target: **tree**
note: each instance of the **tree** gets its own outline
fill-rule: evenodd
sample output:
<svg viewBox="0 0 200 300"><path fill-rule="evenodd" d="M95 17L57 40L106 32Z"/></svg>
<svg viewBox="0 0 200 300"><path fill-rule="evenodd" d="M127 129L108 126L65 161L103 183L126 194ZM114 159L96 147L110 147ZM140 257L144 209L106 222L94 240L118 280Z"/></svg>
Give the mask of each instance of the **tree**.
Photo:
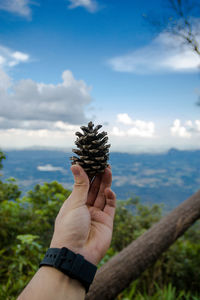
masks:
<svg viewBox="0 0 200 300"><path fill-rule="evenodd" d="M185 201L174 210L166 217L162 218L160 222L156 224L141 236L137 240L133 242L112 258L98 270L97 274L86 298L88 300L97 299L105 299L103 300L113 299L134 280L138 278L147 267L157 260L159 256L171 246L196 220L200 218L200 190L198 192Z"/></svg>
<svg viewBox="0 0 200 300"><path fill-rule="evenodd" d="M53 231L55 218L61 206L70 193L70 191L66 190L63 186L56 182L49 183L44 183L44 185L36 185L34 189L28 192L27 195L22 198L17 197L18 195L11 189L9 184L1 183L0 188L0 193L4 187L3 192L2 200L0 203L0 251L1 255L0 268L0 299L14 300L31 278L37 270L39 263L44 255L49 246ZM9 198L5 196L9 194Z"/></svg>
<svg viewBox="0 0 200 300"><path fill-rule="evenodd" d="M4 160L6 158L4 153L1 151L0 152L0 168L1 170L3 166L2 165L3 158Z"/></svg>
<svg viewBox="0 0 200 300"><path fill-rule="evenodd" d="M66 190L58 182L53 182L42 185L38 185L24 197L13 200L5 200L1 202L0 209L0 251L1 255L0 268L0 299L14 300L30 279L38 268L38 265L47 249L51 238L54 221L59 209L63 202L70 192ZM121 276L120 272L127 271L125 278L136 274L130 273L129 270L137 272L142 272L142 268L146 269L149 263L157 259L163 246L172 243L177 236L169 234L173 228L174 222L170 225L169 219L163 221L162 226L163 230L160 234L158 229L155 235L152 226L159 221L162 215L160 207L156 205L149 207L140 203L137 198L126 201L119 201L114 224L113 240L106 256L99 265L101 271L104 264L108 267L105 275L102 280L106 279L110 271L115 270L115 265L109 270L109 264L112 260L112 256L123 258L121 265L128 264L128 268L120 270L115 276ZM194 226L188 237L183 237L168 251L152 266L146 270L138 280L131 283L130 287L121 293L117 299L133 299L134 288L139 298L136 298L134 293L134 299L159 299L163 292L171 295L171 291L186 294L192 289L192 295L200 291L199 284L200 271L198 266L200 262L199 253L200 247L200 243L197 243L200 232L199 227ZM181 230L181 226L189 226L190 220L192 223L199 213L199 202L191 201L192 210L187 211L188 205L181 213L182 217L184 211L188 213L187 219L178 222L177 229ZM133 245L132 240L135 240L135 246L140 245L138 254L135 258L134 252L128 256L121 256L122 252ZM153 234L154 241L161 242L162 247L151 247L153 239L151 239ZM159 296L152 298L148 296L154 294ZM141 257L142 252L145 257L144 262ZM108 283L104 281L104 286L109 287ZM102 294L100 299L106 299ZM192 285L189 278L193 278ZM117 286L121 288L121 281ZM173 297L169 299L183 299ZM185 252L187 255L187 260L185 260ZM193 299L189 295L187 299ZM169 298L163 296L164 300ZM179 218L175 213L174 217ZM135 262L134 268L131 266ZM153 286L156 281L157 286ZM116 289L115 284L112 289ZM148 239L145 238L151 234ZM139 238L143 234L143 238ZM156 248L158 252L154 252ZM143 297L146 293L147 297Z"/></svg>
<svg viewBox="0 0 200 300"><path fill-rule="evenodd" d="M5 200L13 200L17 198L21 195L21 192L19 190L18 186L16 184L16 180L12 178L9 178L5 183L0 180L0 203ZM3 167L2 163L3 159L7 159L6 158L5 154L1 151L0 152L0 169L4 168ZM1 177L1 173L0 175Z"/></svg>
<svg viewBox="0 0 200 300"><path fill-rule="evenodd" d="M144 15L147 21L155 28L157 32L163 31L168 32L173 35L182 40L183 43L188 45L196 54L200 56L200 45L199 32L200 28L199 24L200 10L200 5L197 1L193 0L163 0L165 10L163 15L159 16L151 15L153 16Z"/></svg>
<svg viewBox="0 0 200 300"><path fill-rule="evenodd" d="M174 14L173 15L170 19L168 30L182 39L184 43L188 44L193 50L194 52L200 56L200 45L198 39L199 30L197 22L195 19L199 13L200 12L199 7L200 9L199 4L196 3L191 1L190 2L186 0L168 0L171 9Z"/></svg>
<svg viewBox="0 0 200 300"><path fill-rule="evenodd" d="M195 53L200 57L200 34L199 36L200 28L199 20L200 16L200 5L199 1L195 0L163 0L164 7L165 9L163 15L160 16L151 14L151 16L147 15L144 15L145 18L152 27L158 32L164 31L169 33L176 37L177 37L177 45L180 46L180 43L189 47ZM196 104L200 107L200 95Z"/></svg>

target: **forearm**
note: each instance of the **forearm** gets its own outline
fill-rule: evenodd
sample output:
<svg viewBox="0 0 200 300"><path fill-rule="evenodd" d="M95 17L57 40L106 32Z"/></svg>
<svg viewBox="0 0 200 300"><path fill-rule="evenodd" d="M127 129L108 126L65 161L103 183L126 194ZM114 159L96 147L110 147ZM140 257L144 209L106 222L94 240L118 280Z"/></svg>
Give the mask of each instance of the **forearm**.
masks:
<svg viewBox="0 0 200 300"><path fill-rule="evenodd" d="M17 300L57 300L81 300L85 298L85 289L80 282L67 276L58 270L52 267L42 266L37 272L29 283L20 295Z"/></svg>

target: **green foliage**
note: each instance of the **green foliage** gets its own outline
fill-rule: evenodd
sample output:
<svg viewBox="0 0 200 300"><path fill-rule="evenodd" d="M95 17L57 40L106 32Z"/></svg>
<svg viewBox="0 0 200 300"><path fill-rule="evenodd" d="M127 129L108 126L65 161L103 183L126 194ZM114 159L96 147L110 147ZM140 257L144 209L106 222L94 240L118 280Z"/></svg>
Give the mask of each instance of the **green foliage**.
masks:
<svg viewBox="0 0 200 300"><path fill-rule="evenodd" d="M13 296L17 296L37 270L39 262L42 258L43 254L43 250L40 244L36 241L39 237L29 234L21 235L16 236L16 240L14 244L10 246L9 252L7 251L8 256L4 253L0 253L3 254L4 263L1 267L1 282L6 282L0 286L0 299L17 299Z"/></svg>
<svg viewBox="0 0 200 300"><path fill-rule="evenodd" d="M38 265L49 245L53 230L54 220L64 200L69 196L70 192L57 182L45 183L42 185L37 185L23 197L14 179L11 179L6 182L0 181L0 254L1 258L0 263L0 300L14 300L31 278L38 268ZM190 300L200 300L200 288L199 284L200 274L200 244L199 240L200 232L200 224L196 223L165 253L159 258L155 264L147 269L138 280L131 283L117 298L117 300L126 300L130 299L141 300ZM162 215L162 210L160 206L154 205L151 207L141 204L138 198L132 198L126 201L118 201L116 214L114 224L114 231L111 246L102 260L99 265L99 268L113 256L146 231L154 224L159 221ZM0 169L2 166L1 162L4 156L0 151Z"/></svg>
<svg viewBox="0 0 200 300"><path fill-rule="evenodd" d="M4 160L6 158L4 153L1 151L0 152L0 168L1 170L3 166L2 165L3 158Z"/></svg>
<svg viewBox="0 0 200 300"><path fill-rule="evenodd" d="M66 198L70 195L70 191L66 190L62 185L55 181L50 183L44 183L44 185L36 185L33 190L28 192L26 196L22 199L24 208L28 206L31 213L31 225L29 220L28 226L29 230L33 233L40 236L41 241L41 245L46 246L46 241L50 241L53 231L53 227L56 216L62 204Z"/></svg>
<svg viewBox="0 0 200 300"><path fill-rule="evenodd" d="M134 299L138 300L155 299L200 299L195 295L200 295L200 288L199 284L200 274L200 244L199 240L200 232L200 223L196 222L175 244L171 246L169 250L162 254L155 264L147 269L138 280L133 282L130 286L121 293L117 299ZM114 226L114 231L111 246L112 252L110 249L107 253L110 257L120 251L126 246L151 227L155 223L159 221L162 215L161 207L154 205L150 207L141 204L137 198L126 201L121 201L118 203ZM109 259L107 256L106 261Z"/></svg>
<svg viewBox="0 0 200 300"><path fill-rule="evenodd" d="M5 183L0 182L0 253L1 257L0 264L0 299L12 300L17 298L16 297L28 282L36 271L43 256L49 245L53 230L54 221L61 206L65 199L69 196L70 192L57 182L47 183L43 185L36 185L33 191L29 191L23 198L19 198L20 192L14 180L11 180Z"/></svg>
<svg viewBox="0 0 200 300"><path fill-rule="evenodd" d="M16 180L13 178L9 178L4 184L0 179L0 203L5 200L14 200L20 197L21 193L19 190L18 186L16 184ZM3 159L7 158L6 157L5 155L1 150L0 152L0 170L1 170L3 166L2 163ZM0 175L1 177L1 173Z"/></svg>
<svg viewBox="0 0 200 300"><path fill-rule="evenodd" d="M155 291L153 295L149 295L149 294L145 292L142 293L136 289L139 287L137 287L139 280L135 280L131 285L129 291L125 291L121 294L118 296L116 300L132 300L130 299L139 300L200 300L200 298L198 295L194 295L190 292L185 292L184 290L178 291L177 291L176 287L172 286L172 284L170 283L162 288L160 288L155 282Z"/></svg>
<svg viewBox="0 0 200 300"><path fill-rule="evenodd" d="M131 198L125 201L118 201L116 213L114 223L114 232L111 246L116 252L120 251L138 237L151 227L155 223L159 221L161 217L161 207L158 205L154 205L150 207L140 204L139 198Z"/></svg>
<svg viewBox="0 0 200 300"><path fill-rule="evenodd" d="M0 203L5 200L14 200L20 197L21 193L21 191L19 191L19 189L14 178L10 178L5 182L0 181Z"/></svg>

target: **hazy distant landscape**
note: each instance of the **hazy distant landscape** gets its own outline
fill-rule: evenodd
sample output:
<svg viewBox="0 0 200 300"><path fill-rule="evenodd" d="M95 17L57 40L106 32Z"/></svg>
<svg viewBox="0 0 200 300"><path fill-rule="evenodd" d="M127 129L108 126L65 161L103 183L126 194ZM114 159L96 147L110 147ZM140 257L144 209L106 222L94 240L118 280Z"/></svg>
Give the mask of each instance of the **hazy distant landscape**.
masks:
<svg viewBox="0 0 200 300"><path fill-rule="evenodd" d="M136 195L140 197L143 203L164 203L166 209L171 209L183 201L193 193L199 189L200 183L200 173L199 169L200 161L200 150L196 151L181 151L174 149L170 149L167 153L157 154L143 154L111 153L110 158L110 162L112 166L113 174L113 189L117 195L117 199L124 199ZM13 151L5 151L7 157L4 163L3 174L3 180L10 177L16 178L19 185L23 192L30 190L34 185L56 180L62 184L67 188L71 189L73 184L73 179L70 170L70 159L71 153L67 153L63 151L45 150L21 150Z"/></svg>

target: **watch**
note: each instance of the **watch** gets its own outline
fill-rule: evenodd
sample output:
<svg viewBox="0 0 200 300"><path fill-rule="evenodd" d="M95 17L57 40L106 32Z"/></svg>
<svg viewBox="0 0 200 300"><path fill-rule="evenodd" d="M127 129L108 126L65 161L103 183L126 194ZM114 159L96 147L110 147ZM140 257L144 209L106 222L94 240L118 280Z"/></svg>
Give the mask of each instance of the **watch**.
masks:
<svg viewBox="0 0 200 300"><path fill-rule="evenodd" d="M63 247L64 248L49 248L46 253L44 258L40 264L39 267L44 266L50 266L55 268L59 270L70 277L78 280L82 283L86 290L86 292L88 292L90 284L91 284L94 278L97 268L95 265L86 260L85 260L83 256L79 254L77 254L67 248Z"/></svg>

